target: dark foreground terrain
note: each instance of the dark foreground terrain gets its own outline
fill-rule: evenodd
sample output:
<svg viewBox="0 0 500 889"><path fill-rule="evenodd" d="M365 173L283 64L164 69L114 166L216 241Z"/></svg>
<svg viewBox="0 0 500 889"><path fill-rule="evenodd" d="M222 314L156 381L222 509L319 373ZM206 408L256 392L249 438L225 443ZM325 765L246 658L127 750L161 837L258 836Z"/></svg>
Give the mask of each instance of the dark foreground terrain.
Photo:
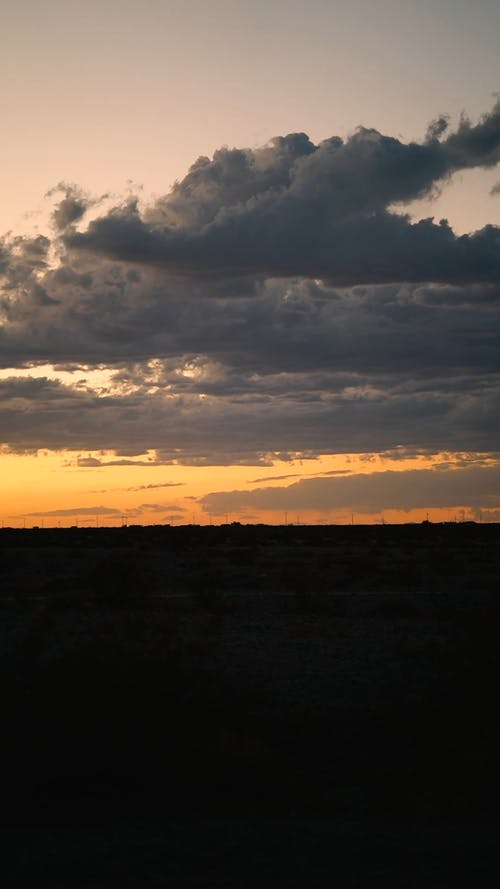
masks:
<svg viewBox="0 0 500 889"><path fill-rule="evenodd" d="M498 886L499 741L500 525L435 525L314 527L222 526L0 531L2 852L3 886L95 889L102 887L424 887L429 888Z"/></svg>

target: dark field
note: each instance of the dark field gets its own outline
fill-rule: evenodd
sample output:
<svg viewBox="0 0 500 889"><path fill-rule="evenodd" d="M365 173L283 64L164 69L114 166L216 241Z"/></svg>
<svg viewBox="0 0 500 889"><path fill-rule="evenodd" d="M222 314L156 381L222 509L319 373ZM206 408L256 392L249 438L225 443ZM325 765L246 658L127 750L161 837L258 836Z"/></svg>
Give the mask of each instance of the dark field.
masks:
<svg viewBox="0 0 500 889"><path fill-rule="evenodd" d="M1 632L3 885L25 887L260 887L477 887L498 885L499 716L500 526L472 524L297 527L240 526L0 531Z"/></svg>

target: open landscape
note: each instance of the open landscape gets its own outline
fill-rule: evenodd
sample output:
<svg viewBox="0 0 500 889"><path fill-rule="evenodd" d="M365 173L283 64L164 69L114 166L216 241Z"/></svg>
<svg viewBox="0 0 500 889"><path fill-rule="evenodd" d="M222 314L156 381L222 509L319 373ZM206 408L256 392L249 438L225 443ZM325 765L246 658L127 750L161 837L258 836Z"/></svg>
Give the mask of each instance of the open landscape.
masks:
<svg viewBox="0 0 500 889"><path fill-rule="evenodd" d="M500 604L498 598L500 526L492 524L423 524L417 526L211 526L4 530L0 531L3 834L7 840L4 867L12 886L29 886L45 872L52 887L89 887L115 885L172 886L326 885L335 873L341 886L399 886L404 872L406 886L493 886L498 820L500 722L498 712Z"/></svg>
<svg viewBox="0 0 500 889"><path fill-rule="evenodd" d="M10 889L498 889L500 869L500 423L500 3L493 0L423 2L415 0L85 0L1 0L2 161L0 171L0 882Z"/></svg>

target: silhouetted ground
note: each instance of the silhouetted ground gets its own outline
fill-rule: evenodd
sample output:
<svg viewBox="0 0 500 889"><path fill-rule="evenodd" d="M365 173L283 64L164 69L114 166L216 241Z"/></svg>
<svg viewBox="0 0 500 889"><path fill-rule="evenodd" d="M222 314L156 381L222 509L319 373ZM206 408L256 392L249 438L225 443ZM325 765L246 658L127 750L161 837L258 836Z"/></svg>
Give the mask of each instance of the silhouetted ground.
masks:
<svg viewBox="0 0 500 889"><path fill-rule="evenodd" d="M144 886L359 886L460 887L496 885L497 864L500 720L498 710L500 603L498 596L500 525L457 525L290 527L247 526L0 531L3 836L7 846L1 867L8 885L65 887Z"/></svg>

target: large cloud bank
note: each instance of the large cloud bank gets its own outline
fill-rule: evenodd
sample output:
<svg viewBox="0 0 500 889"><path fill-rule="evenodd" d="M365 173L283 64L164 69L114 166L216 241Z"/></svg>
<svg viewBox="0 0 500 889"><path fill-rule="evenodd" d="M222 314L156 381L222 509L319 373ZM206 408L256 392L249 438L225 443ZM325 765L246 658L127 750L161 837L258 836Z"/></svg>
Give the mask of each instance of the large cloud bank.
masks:
<svg viewBox="0 0 500 889"><path fill-rule="evenodd" d="M221 149L212 160L201 156L183 181L140 217L133 203L93 222L85 233L69 233L65 238L67 245L124 261L136 261L194 275L201 273L326 277L336 285L401 281L500 281L499 232L492 227L457 239L445 221L411 224L406 216L390 211L391 205L422 197L457 171L475 167L492 167L500 161L500 102L475 127L464 118L457 130L447 136L444 118L430 126L425 143L406 143L362 127L346 141L334 136L315 146L303 132L278 138L264 148L255 150Z"/></svg>
<svg viewBox="0 0 500 889"><path fill-rule="evenodd" d="M374 472L370 474L355 474L344 477L302 479L285 487L262 487L251 491L239 490L211 493L201 498L201 504L208 513L218 515L236 513L244 516L249 511L289 511L294 514L303 510L316 510L321 513L341 510L375 514L385 510L403 510L439 508L457 509L467 503L474 517L499 520L500 514L497 508L500 497L500 467L496 465L479 465L457 469L443 468Z"/></svg>
<svg viewBox="0 0 500 889"><path fill-rule="evenodd" d="M492 226L458 238L445 220L412 222L398 207L442 187L455 172L475 167L493 167L500 162L500 103L477 123L464 119L451 132L445 117L432 123L423 142L407 143L362 127L345 141L335 136L315 146L305 134L290 134L258 149L220 149L211 160L202 156L168 194L142 210L134 197L96 217L96 202L72 186L65 186L52 214L53 236L5 238L0 244L0 361L9 374L0 379L0 441L19 451L39 448L112 449L129 456L155 449L159 462L270 462L275 456L381 450L399 445L426 450L497 451L500 404L499 348L500 230ZM72 384L65 378L34 378L13 370L40 364L79 369ZM107 368L106 383L99 387L85 379L91 369Z"/></svg>

